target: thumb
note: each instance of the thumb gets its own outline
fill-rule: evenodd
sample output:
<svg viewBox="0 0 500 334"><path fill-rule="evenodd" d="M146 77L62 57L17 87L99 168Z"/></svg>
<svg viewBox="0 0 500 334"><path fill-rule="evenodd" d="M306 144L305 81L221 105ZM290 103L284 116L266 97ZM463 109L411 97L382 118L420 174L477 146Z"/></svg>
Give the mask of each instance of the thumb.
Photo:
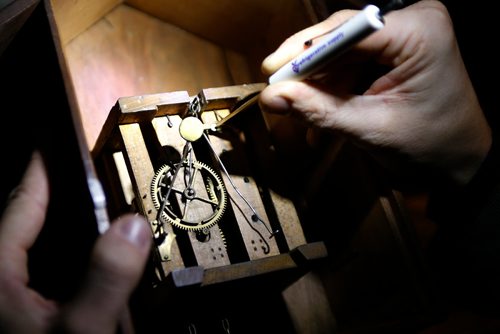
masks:
<svg viewBox="0 0 500 334"><path fill-rule="evenodd" d="M89 272L83 286L75 300L65 307L61 321L63 329L78 333L115 333L119 319L124 311L131 293L138 283L142 275L148 257L152 239L150 228L144 219L136 215L126 215L111 224L110 229L98 239L93 251Z"/></svg>

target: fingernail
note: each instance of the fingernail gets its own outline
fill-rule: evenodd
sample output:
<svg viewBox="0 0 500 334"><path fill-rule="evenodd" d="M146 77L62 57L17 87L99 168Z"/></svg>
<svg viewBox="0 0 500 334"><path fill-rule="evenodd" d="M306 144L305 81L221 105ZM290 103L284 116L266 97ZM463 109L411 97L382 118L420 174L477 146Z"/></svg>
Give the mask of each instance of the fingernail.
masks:
<svg viewBox="0 0 500 334"><path fill-rule="evenodd" d="M138 247L143 248L147 246L150 242L151 234L144 220L139 216L135 216L130 218L123 223L121 227L121 232L124 237L129 241Z"/></svg>
<svg viewBox="0 0 500 334"><path fill-rule="evenodd" d="M268 55L262 62L262 64L268 64L273 60L274 54L275 53L272 53Z"/></svg>
<svg viewBox="0 0 500 334"><path fill-rule="evenodd" d="M273 53L269 55L262 61L261 66L261 71L265 74L269 74L273 73L276 69L275 58L274 53Z"/></svg>

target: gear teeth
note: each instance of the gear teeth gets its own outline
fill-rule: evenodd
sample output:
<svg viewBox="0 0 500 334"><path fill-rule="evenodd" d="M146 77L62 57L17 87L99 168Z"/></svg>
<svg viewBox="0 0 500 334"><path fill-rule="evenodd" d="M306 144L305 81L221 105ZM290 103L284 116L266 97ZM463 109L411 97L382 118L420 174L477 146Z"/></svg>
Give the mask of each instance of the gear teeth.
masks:
<svg viewBox="0 0 500 334"><path fill-rule="evenodd" d="M158 211L161 206L161 201L159 197L157 196L158 192L158 184L161 179L165 176L167 171L172 168L168 165L164 163L158 170L153 177L152 180L150 188L153 204Z"/></svg>
<svg viewBox="0 0 500 334"><path fill-rule="evenodd" d="M196 225L191 224L183 220L167 208L160 215L163 220L183 230L190 231L197 231L214 226L221 218L225 211L227 204L227 193L221 178L214 170L207 165L196 160L191 163L198 171L202 177L198 180L203 180L209 199L217 204L211 216L207 217L206 221L200 218L200 223ZM151 181L151 193L153 203L157 210L159 210L161 206L161 188L160 184L172 168L170 165L163 165L157 171ZM185 168L189 165L185 162L178 168ZM201 174L202 170L206 171L205 175Z"/></svg>
<svg viewBox="0 0 500 334"><path fill-rule="evenodd" d="M227 244L225 235L219 225L217 225L217 227L219 231L220 236L224 246L224 248L228 249L227 248Z"/></svg>

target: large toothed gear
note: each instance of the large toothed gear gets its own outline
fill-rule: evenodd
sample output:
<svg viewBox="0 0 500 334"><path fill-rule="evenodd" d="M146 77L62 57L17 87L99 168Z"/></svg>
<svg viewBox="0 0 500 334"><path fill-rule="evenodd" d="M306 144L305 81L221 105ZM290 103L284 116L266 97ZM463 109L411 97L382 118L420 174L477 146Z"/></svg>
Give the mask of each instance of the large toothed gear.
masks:
<svg viewBox="0 0 500 334"><path fill-rule="evenodd" d="M168 197L160 217L165 222L186 230L197 231L207 230L218 222L222 216L225 210L227 202L227 195L222 181L215 171L205 164L196 160L191 162L182 162L174 167L168 165L164 165L158 170L153 178L151 185L152 199L157 210L161 210L160 209L167 193ZM176 167L178 171L172 186Z"/></svg>

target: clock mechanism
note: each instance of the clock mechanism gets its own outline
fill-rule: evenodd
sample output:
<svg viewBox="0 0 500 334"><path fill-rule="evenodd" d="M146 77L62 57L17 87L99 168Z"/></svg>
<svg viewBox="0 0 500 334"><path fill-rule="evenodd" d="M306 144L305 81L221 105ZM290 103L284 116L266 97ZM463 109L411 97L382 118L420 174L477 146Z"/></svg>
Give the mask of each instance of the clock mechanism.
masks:
<svg viewBox="0 0 500 334"><path fill-rule="evenodd" d="M215 171L205 164L198 161L184 161L171 166L167 164L163 165L156 173L152 180L151 189L152 199L155 207L160 213L159 217L162 224L171 224L179 228L192 231L207 233L209 228L216 224L223 215L226 205L226 192L222 181ZM176 207L173 203L177 203Z"/></svg>
<svg viewBox="0 0 500 334"><path fill-rule="evenodd" d="M268 180L279 178L279 167L270 172L276 164L276 154L262 114L256 102L265 84L251 84L205 89L192 97L185 92L173 92L120 98L111 110L92 153L106 189L109 195L111 215L118 215L126 211L135 211L145 216L150 223L154 242L152 261L154 272L153 284L158 285L168 281L176 286L209 285L294 268L300 269L302 261L326 257L326 248L322 242L307 243L294 201L274 189Z"/></svg>

